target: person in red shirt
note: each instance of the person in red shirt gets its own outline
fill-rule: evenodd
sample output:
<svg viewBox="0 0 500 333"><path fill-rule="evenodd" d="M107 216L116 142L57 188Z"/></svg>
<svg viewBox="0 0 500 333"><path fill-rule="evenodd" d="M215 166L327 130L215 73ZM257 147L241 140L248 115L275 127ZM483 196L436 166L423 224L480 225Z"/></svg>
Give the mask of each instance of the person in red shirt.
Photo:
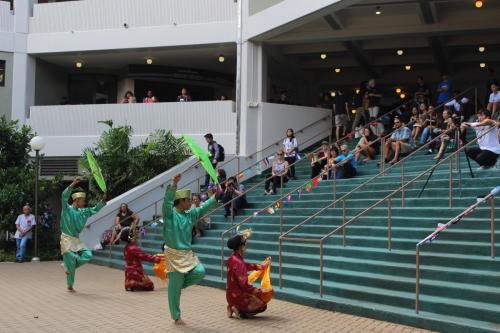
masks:
<svg viewBox="0 0 500 333"><path fill-rule="evenodd" d="M128 243L124 248L125 270L125 289L128 291L150 291L154 290L154 285L150 278L144 274L142 263L142 261L154 262L158 262L162 259L158 256L149 255L136 245L139 235L135 230L135 223L130 227L125 227L121 233L121 240Z"/></svg>
<svg viewBox="0 0 500 333"><path fill-rule="evenodd" d="M263 312L267 309L267 304L263 298L264 295L270 291L254 287L249 283L247 274L249 271L264 270L271 262L266 260L262 265L245 263L243 256L246 250L246 245L249 233L241 235L237 235L227 241L227 246L234 251L227 263L227 279L226 298L228 303L227 310L227 314L230 319L234 314L236 318L247 318Z"/></svg>

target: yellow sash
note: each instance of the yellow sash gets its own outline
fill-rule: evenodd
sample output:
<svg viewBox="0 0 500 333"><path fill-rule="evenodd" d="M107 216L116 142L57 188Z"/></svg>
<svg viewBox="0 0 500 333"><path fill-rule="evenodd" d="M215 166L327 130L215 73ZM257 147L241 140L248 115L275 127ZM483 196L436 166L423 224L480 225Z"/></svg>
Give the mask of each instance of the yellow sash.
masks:
<svg viewBox="0 0 500 333"><path fill-rule="evenodd" d="M199 264L199 260L191 249L187 250L181 250L169 248L165 245L165 254L166 272L175 272L186 273L190 271L194 268Z"/></svg>
<svg viewBox="0 0 500 333"><path fill-rule="evenodd" d="M61 254L63 255L68 252L78 252L87 248L86 247L85 245L78 237L74 237L61 233L60 245L61 249Z"/></svg>

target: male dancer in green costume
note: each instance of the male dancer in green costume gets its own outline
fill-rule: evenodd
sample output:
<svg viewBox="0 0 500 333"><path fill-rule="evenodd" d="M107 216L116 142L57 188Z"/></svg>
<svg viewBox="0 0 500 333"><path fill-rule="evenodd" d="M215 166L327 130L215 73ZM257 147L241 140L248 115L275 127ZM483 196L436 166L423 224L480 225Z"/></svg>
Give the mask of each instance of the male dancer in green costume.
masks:
<svg viewBox="0 0 500 333"><path fill-rule="evenodd" d="M61 239L60 243L63 260L62 266L67 276L67 289L71 292L75 292L73 287L76 269L89 261L92 257L92 252L82 243L78 237L85 226L88 218L98 212L101 208L105 206L105 199L106 193L104 193L102 201L92 208L84 208L86 195L84 192L76 192L71 195L72 189L75 185L79 184L81 180L78 176L63 192L61 198L61 207L62 205L60 226L61 230ZM72 198L72 206L67 202Z"/></svg>
<svg viewBox="0 0 500 333"><path fill-rule="evenodd" d="M165 241L165 251L166 265L169 279L168 290L169 307L172 319L174 320L176 325L186 325L181 318L180 303L181 290L195 284L199 283L205 275L205 269L193 252L191 248L193 226L197 223L198 219L204 215L213 207L217 205L215 194L200 207L191 209L191 194L189 189L185 189L177 190L177 185L181 178L181 174L178 174L172 178L172 184L167 186L163 206L163 233Z"/></svg>

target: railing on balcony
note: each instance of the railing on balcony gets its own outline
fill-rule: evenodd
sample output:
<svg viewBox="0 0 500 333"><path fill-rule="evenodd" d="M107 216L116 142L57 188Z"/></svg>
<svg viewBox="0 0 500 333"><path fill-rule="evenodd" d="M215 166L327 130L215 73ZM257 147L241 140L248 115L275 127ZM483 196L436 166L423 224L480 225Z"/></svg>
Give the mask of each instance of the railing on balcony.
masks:
<svg viewBox="0 0 500 333"><path fill-rule="evenodd" d="M30 20L30 33L73 32L78 31L101 30L159 26L175 26L236 21L237 15L237 3L231 0L150 0L146 1L126 0L85 0L34 5L33 16Z"/></svg>

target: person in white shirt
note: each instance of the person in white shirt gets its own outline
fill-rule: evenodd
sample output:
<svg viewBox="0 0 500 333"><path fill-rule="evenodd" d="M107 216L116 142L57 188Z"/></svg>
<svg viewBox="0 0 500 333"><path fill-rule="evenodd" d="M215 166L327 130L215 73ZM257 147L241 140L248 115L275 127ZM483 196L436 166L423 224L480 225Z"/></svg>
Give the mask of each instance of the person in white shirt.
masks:
<svg viewBox="0 0 500 333"><path fill-rule="evenodd" d="M32 228L36 223L34 215L30 213L30 208L27 204L23 208L23 214L19 215L16 220L15 224L17 230L15 234L16 242L16 262L22 262L25 258L26 249L28 240L32 238Z"/></svg>
<svg viewBox="0 0 500 333"><path fill-rule="evenodd" d="M494 83L492 84L491 85L491 90L492 92L489 97L489 102L487 106L487 110L491 112L492 116L492 119L497 119L497 118L500 113L499 111L500 107L500 94L498 84Z"/></svg>
<svg viewBox="0 0 500 333"><path fill-rule="evenodd" d="M473 123L463 123L462 127L472 127L476 132L479 147L474 147L466 149L467 156L476 161L480 165L480 169L488 169L494 167L500 154L500 144L498 138L498 130L492 129L493 127L497 128L498 124L492 120L490 111L486 110L481 110L478 112L479 122Z"/></svg>
<svg viewBox="0 0 500 333"><path fill-rule="evenodd" d="M288 163L289 167L289 178L296 179L295 174L295 167L294 163L298 160L298 142L294 135L294 131L291 128L287 130L287 138L283 142L283 150L285 154L285 159Z"/></svg>

